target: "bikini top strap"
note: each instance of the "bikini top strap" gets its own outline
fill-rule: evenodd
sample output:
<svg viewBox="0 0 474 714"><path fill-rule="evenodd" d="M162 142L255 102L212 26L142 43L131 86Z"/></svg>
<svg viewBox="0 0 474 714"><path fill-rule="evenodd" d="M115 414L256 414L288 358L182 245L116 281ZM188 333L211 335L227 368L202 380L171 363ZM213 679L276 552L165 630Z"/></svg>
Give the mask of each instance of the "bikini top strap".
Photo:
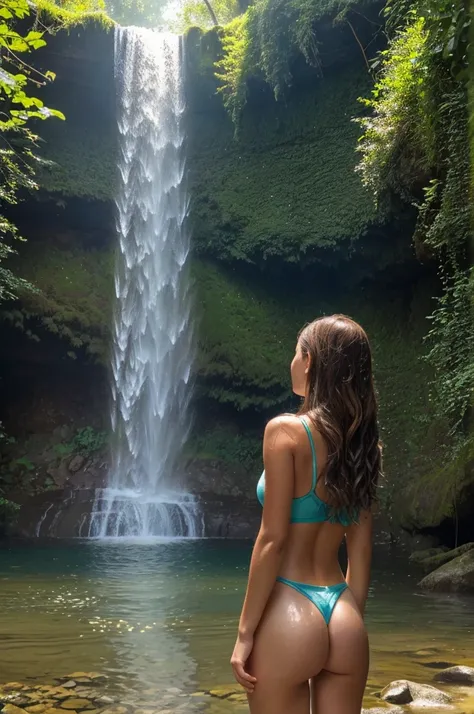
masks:
<svg viewBox="0 0 474 714"><path fill-rule="evenodd" d="M307 422L303 417L299 417L299 418L305 429L307 433L310 444L312 455L312 482L311 491L315 491L317 480L317 464L316 451L313 437L309 426Z"/></svg>

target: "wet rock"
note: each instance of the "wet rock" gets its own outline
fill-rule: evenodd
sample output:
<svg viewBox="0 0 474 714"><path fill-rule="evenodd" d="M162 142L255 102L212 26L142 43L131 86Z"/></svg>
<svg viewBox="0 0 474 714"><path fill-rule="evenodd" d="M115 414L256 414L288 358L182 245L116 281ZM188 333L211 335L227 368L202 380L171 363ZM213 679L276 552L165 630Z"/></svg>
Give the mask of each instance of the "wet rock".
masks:
<svg viewBox="0 0 474 714"><path fill-rule="evenodd" d="M134 713L135 714L155 714L155 710L151 709L136 709Z"/></svg>
<svg viewBox="0 0 474 714"><path fill-rule="evenodd" d="M8 703L3 707L2 712L2 714L25 714L25 710L13 704L9 703Z"/></svg>
<svg viewBox="0 0 474 714"><path fill-rule="evenodd" d="M179 688L173 687L171 687L166 689L166 692L170 694L177 695L181 694L181 690Z"/></svg>
<svg viewBox="0 0 474 714"><path fill-rule="evenodd" d="M452 700L451 696L444 692L436 688L429 685L423 685L407 680L396 680L382 690L381 695L382 700L395 704L402 704L400 705L410 704L413 706L424 706L428 704L433 705L446 705Z"/></svg>
<svg viewBox="0 0 474 714"><path fill-rule="evenodd" d="M389 706L384 707L366 708L361 709L361 714L404 714L403 708L398 706Z"/></svg>
<svg viewBox="0 0 474 714"><path fill-rule="evenodd" d="M51 692L51 696L53 696L53 699L61 701L64 700L68 699L72 694L70 690L60 690L62 691Z"/></svg>
<svg viewBox="0 0 474 714"><path fill-rule="evenodd" d="M25 710L29 714L44 714L44 712L50 708L50 704L48 703L40 703L42 704L37 704L26 707Z"/></svg>
<svg viewBox="0 0 474 714"><path fill-rule="evenodd" d="M61 707L66 710L72 710L81 711L90 707L92 703L88 699L72 698L62 703Z"/></svg>
<svg viewBox="0 0 474 714"><path fill-rule="evenodd" d="M100 705L107 706L114 704L116 701L116 699L112 697L106 695L102 695L95 700L95 703Z"/></svg>
<svg viewBox="0 0 474 714"><path fill-rule="evenodd" d="M438 682L451 683L456 683L474 686L474 668L466 666L451 666L435 675L434 680Z"/></svg>
<svg viewBox="0 0 474 714"><path fill-rule="evenodd" d="M426 662L418 663L425 667L433 669L444 669L456 666L453 663L445 661L429 661L431 662Z"/></svg>
<svg viewBox="0 0 474 714"><path fill-rule="evenodd" d="M220 687L209 690L209 694L214 697L222 699L226 699L232 694L240 694L241 690L234 687Z"/></svg>
<svg viewBox="0 0 474 714"><path fill-rule="evenodd" d="M474 543L468 543L451 550L442 551L422 559L419 563L425 572L428 573L433 571L437 568L451 561L469 551L474 549Z"/></svg>
<svg viewBox="0 0 474 714"><path fill-rule="evenodd" d="M104 673L90 672L92 673L88 673L88 677L91 679L94 684L98 684L106 682L108 678L107 675L103 674Z"/></svg>
<svg viewBox="0 0 474 714"><path fill-rule="evenodd" d="M31 703L29 697L23 694L14 693L4 696L3 701L6 703L11 704L18 707L23 708Z"/></svg>
<svg viewBox="0 0 474 714"><path fill-rule="evenodd" d="M68 468L71 473L75 473L80 470L83 466L85 462L85 459L82 455L78 454L77 455L73 457L68 466Z"/></svg>
<svg viewBox="0 0 474 714"><path fill-rule="evenodd" d="M2 687L3 692L20 691L27 688L23 683L15 682L9 682L11 683L4 684Z"/></svg>
<svg viewBox="0 0 474 714"><path fill-rule="evenodd" d="M438 568L421 580L418 586L427 591L444 592L474 592L474 550L471 549L463 554Z"/></svg>
<svg viewBox="0 0 474 714"><path fill-rule="evenodd" d="M72 680L65 681L62 685L63 688L70 689L77 687L77 683L76 682Z"/></svg>
<svg viewBox="0 0 474 714"><path fill-rule="evenodd" d="M441 546L439 547L429 548L422 550L414 550L409 557L409 561L419 564L428 559L450 551L446 546Z"/></svg>
<svg viewBox="0 0 474 714"><path fill-rule="evenodd" d="M122 706L118 706L116 707L106 709L101 713L103 714L128 714L128 709Z"/></svg>

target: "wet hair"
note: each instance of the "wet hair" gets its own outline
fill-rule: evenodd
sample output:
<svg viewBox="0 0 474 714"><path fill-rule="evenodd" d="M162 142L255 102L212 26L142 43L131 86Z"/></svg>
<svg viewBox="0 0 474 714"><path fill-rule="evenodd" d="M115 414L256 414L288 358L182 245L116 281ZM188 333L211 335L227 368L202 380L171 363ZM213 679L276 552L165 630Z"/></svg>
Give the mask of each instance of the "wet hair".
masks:
<svg viewBox="0 0 474 714"><path fill-rule="evenodd" d="M318 319L303 328L298 339L303 355L311 357L307 376L306 395L300 413L307 416L324 439L328 450L327 464L322 475L328 499L335 513L345 513L356 519L360 510L369 509L376 498L377 483L382 473L381 447L377 417L377 400L373 377L371 351L367 335L360 325L344 315L335 315Z"/></svg>

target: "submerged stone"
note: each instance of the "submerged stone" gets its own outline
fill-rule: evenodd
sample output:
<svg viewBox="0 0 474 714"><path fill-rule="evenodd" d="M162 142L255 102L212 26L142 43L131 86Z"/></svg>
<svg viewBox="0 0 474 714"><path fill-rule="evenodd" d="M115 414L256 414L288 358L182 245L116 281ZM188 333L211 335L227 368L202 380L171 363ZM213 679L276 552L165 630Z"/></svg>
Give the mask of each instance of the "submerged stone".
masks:
<svg viewBox="0 0 474 714"><path fill-rule="evenodd" d="M20 691L24 689L28 689L23 683L17 682L9 682L11 683L4 684L2 687L3 692L18 691Z"/></svg>
<svg viewBox="0 0 474 714"><path fill-rule="evenodd" d="M364 708L361 710L361 714L403 714L405 710L401 707L397 706L389 706L384 707Z"/></svg>
<svg viewBox="0 0 474 714"><path fill-rule="evenodd" d="M127 708L122 706L118 706L118 707L109 708L104 710L101 714L128 714L128 710Z"/></svg>
<svg viewBox="0 0 474 714"><path fill-rule="evenodd" d="M70 710L76 710L80 711L86 709L91 706L91 702L88 699L72 698L67 701L63 702L61 706L63 709Z"/></svg>
<svg viewBox="0 0 474 714"><path fill-rule="evenodd" d="M48 703L39 703L41 704L37 704L26 707L25 710L30 714L44 714L44 712L50 708L50 704Z"/></svg>
<svg viewBox="0 0 474 714"><path fill-rule="evenodd" d="M222 699L226 699L232 694L240 694L241 691L234 687L220 687L209 690L209 694L214 697Z"/></svg>
<svg viewBox="0 0 474 714"><path fill-rule="evenodd" d="M13 704L9 703L8 703L3 707L2 712L2 714L25 714L25 710Z"/></svg>
<svg viewBox="0 0 474 714"><path fill-rule="evenodd" d="M466 666L451 666L435 675L434 680L438 682L455 683L474 686L474 668Z"/></svg>
<svg viewBox="0 0 474 714"><path fill-rule="evenodd" d="M65 682L62 685L63 688L71 689L77 687L77 683L73 680L69 680Z"/></svg>

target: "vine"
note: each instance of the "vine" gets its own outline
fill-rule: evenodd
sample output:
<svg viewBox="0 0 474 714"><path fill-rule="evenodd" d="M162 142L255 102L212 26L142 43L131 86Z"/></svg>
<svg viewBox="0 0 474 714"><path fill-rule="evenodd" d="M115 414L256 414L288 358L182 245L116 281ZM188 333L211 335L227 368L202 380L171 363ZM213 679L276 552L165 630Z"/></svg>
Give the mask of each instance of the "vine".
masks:
<svg viewBox="0 0 474 714"><path fill-rule="evenodd" d="M453 4L438 0L413 6L401 0L388 5L388 30L391 37L388 48L379 59L381 68L371 98L361 100L372 112L370 116L358 120L364 131L359 146L362 156L358 169L364 183L372 192L378 204L396 196L418 209L414 241L420 256L437 258L443 291L430 318L431 327L426 338L428 349L426 358L433 368L432 398L439 412L450 419L457 450L473 436L465 427L473 397L474 381L474 329L472 315L473 275L469 260L470 224L469 184L470 179L467 86L467 44L470 19L464 5L458 0Z"/></svg>

